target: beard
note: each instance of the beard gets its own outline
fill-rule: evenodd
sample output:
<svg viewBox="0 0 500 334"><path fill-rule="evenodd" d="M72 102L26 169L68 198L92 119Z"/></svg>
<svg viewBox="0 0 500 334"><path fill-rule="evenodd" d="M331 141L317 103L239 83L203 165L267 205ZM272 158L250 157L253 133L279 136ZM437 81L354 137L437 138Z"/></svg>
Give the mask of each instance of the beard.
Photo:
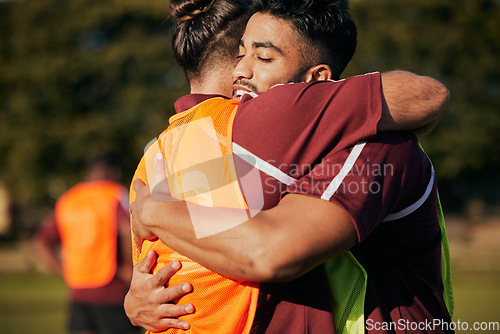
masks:
<svg viewBox="0 0 500 334"><path fill-rule="evenodd" d="M304 82L304 78L307 71L310 67L306 66L303 66L300 68L288 78L282 82L277 82L268 87L264 89L260 88L252 82L248 80L244 79L238 79L233 82L233 85L237 84L247 88L253 92L260 93L266 91L272 87L276 85L292 83ZM233 96L235 92L233 89Z"/></svg>

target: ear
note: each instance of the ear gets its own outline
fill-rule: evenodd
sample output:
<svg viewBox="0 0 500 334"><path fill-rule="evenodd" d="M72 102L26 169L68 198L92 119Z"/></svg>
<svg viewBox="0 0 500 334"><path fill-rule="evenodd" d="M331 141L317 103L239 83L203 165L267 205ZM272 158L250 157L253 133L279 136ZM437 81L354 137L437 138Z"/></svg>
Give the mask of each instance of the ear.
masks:
<svg viewBox="0 0 500 334"><path fill-rule="evenodd" d="M320 64L310 68L305 74L304 80L302 81L307 82L321 81L330 80L332 77L332 72L329 66L325 64Z"/></svg>

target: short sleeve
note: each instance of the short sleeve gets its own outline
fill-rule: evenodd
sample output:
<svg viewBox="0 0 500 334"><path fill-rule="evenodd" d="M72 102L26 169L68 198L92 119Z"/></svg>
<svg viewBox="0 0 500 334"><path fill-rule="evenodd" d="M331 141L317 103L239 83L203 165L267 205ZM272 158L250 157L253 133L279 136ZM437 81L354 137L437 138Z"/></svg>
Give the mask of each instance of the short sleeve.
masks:
<svg viewBox="0 0 500 334"><path fill-rule="evenodd" d="M310 172L287 189L283 194L291 193L300 194L316 197L335 203L345 209L353 221L358 235L358 241L362 242L384 219L390 213L395 212L409 205L421 195L427 185L430 175L429 162L419 148L416 138L412 135L407 133L385 133L378 136L375 141L367 142L361 142L352 147L328 154L323 161Z"/></svg>
<svg viewBox="0 0 500 334"><path fill-rule="evenodd" d="M339 81L321 81L310 83L297 83L276 86L254 98L246 93L239 104L233 127L233 141L250 151L255 152L266 161L278 158L285 149L293 160L298 155L312 162L317 156L322 156L334 149L348 147L361 140L374 139L382 111L382 86L379 72L352 77Z"/></svg>

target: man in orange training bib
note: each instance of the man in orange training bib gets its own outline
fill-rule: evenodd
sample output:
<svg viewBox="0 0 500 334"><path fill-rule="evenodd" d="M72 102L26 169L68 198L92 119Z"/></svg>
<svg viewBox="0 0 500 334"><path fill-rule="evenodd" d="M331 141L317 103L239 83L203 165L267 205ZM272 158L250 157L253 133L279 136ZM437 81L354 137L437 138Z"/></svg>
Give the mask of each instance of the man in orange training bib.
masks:
<svg viewBox="0 0 500 334"><path fill-rule="evenodd" d="M139 332L139 328L132 326L123 309L123 301L129 285L131 276L130 237L127 196L127 190L117 182L121 175L120 167L114 155L102 155L91 161L87 169L85 181L79 183L70 189L57 200L54 213L46 218L35 239L35 246L40 257L55 271L61 273L70 290L70 308L69 330L73 333L114 333L119 334ZM61 246L61 261L57 255L58 246Z"/></svg>

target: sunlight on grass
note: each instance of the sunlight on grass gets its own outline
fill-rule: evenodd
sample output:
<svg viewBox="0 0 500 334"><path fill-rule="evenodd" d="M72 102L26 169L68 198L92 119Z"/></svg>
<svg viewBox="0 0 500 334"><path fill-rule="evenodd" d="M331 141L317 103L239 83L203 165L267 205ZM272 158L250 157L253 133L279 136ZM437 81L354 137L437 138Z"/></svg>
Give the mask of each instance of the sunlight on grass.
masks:
<svg viewBox="0 0 500 334"><path fill-rule="evenodd" d="M459 320L468 324L469 330L457 330L456 334L477 333L485 334L494 333L500 333L499 325L500 327L500 273L496 272L459 272L453 274L453 279L455 299L455 313L453 321L456 322ZM497 326L497 329L487 330L474 331L472 328L475 322L480 322L485 326L484 322L493 322L492 326Z"/></svg>
<svg viewBox="0 0 500 334"><path fill-rule="evenodd" d="M1 333L6 334L37 333L66 334L66 327L67 289L62 279L55 276L36 273L0 273L0 323Z"/></svg>
<svg viewBox="0 0 500 334"><path fill-rule="evenodd" d="M67 290L62 279L55 276L36 273L0 273L0 330L2 334L50 333L55 334L66 334L66 329ZM500 330L482 331L473 331L471 327L476 322L500 322L500 316L498 311L500 307L500 272L454 272L453 277L455 296L455 311L454 322L458 321L469 324L469 330L457 330L456 334L479 333L483 334L500 333Z"/></svg>

